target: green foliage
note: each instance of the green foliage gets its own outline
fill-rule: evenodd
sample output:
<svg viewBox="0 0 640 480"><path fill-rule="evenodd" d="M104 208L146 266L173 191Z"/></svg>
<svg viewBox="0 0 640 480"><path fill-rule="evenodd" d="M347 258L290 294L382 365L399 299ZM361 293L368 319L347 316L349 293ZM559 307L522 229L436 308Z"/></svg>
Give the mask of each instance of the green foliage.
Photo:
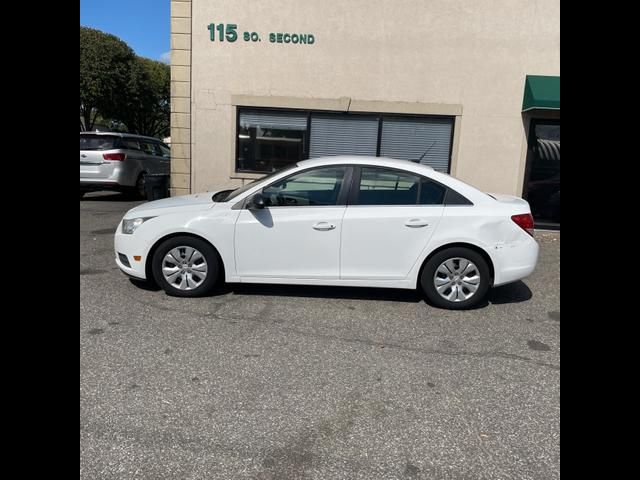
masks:
<svg viewBox="0 0 640 480"><path fill-rule="evenodd" d="M124 42L112 35L93 29L80 26L80 105L81 129L92 130L97 113L110 117L115 117L118 110L122 108L123 93L128 85L131 74L131 66L135 58L133 50Z"/></svg>
<svg viewBox="0 0 640 480"><path fill-rule="evenodd" d="M127 92L127 105L117 118L126 124L130 132L148 136L165 137L169 135L170 103L170 67L164 63L141 57L137 57L133 65Z"/></svg>
<svg viewBox="0 0 640 480"><path fill-rule="evenodd" d="M136 56L126 43L114 36L86 27L80 27L80 106L81 130L92 130L98 115L102 118L111 120L111 125L125 125L128 132L144 135L162 137L169 135L170 104L170 67L164 63Z"/></svg>

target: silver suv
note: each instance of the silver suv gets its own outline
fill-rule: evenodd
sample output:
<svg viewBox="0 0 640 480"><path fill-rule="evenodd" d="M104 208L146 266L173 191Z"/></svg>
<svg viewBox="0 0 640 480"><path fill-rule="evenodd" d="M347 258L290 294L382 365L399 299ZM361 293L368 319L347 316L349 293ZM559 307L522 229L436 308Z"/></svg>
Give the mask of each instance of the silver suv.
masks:
<svg viewBox="0 0 640 480"><path fill-rule="evenodd" d="M113 190L137 193L140 197L144 198L144 174L170 174L170 150L168 146L155 138L123 133L103 132L80 132L80 198L87 192L99 190Z"/></svg>

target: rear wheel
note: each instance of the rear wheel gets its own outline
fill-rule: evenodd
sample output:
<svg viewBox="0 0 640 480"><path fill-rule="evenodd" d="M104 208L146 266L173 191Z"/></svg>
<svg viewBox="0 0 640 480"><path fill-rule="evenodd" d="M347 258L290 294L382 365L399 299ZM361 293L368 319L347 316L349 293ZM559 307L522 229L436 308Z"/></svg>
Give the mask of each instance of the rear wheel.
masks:
<svg viewBox="0 0 640 480"><path fill-rule="evenodd" d="M138 176L135 187L135 192L137 196L141 199L146 199L145 182L144 173L142 173Z"/></svg>
<svg viewBox="0 0 640 480"><path fill-rule="evenodd" d="M203 240L193 237L182 236L171 238L162 243L156 250L152 259L152 272L155 280L169 295L183 297L195 297L204 295L212 291L218 281L220 269L220 262L218 254L212 246Z"/></svg>
<svg viewBox="0 0 640 480"><path fill-rule="evenodd" d="M439 252L428 261L423 270L421 277L421 286L425 294L432 304L442 308L458 310L474 307L484 299L490 285L490 271L486 261L480 254L470 249L462 247L452 247Z"/></svg>

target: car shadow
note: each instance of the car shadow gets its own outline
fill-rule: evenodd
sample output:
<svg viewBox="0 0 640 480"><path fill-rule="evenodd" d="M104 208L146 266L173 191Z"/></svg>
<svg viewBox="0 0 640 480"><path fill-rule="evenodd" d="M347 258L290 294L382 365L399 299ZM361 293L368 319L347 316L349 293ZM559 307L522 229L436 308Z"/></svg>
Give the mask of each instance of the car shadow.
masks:
<svg viewBox="0 0 640 480"><path fill-rule="evenodd" d="M413 290L366 287L317 286L299 285L261 284L226 284L224 288L227 293L232 293L240 295L258 295L267 296L298 297L336 299L350 299L373 300L395 301L404 302L418 302L422 300L422 296Z"/></svg>
<svg viewBox="0 0 640 480"><path fill-rule="evenodd" d="M221 293L230 293L246 295L261 295L270 296L349 299L376 300L417 303L426 299L421 292L414 290L384 288L362 287L316 286L252 284L227 284L222 289ZM503 304L524 302L532 298L532 292L524 282L518 281L513 283L490 289L485 300L473 308L482 308L492 304Z"/></svg>
<svg viewBox="0 0 640 480"><path fill-rule="evenodd" d="M486 299L488 303L495 304L520 303L531 299L533 295L530 289L523 281L520 280L515 282L493 288L489 290Z"/></svg>
<svg viewBox="0 0 640 480"><path fill-rule="evenodd" d="M417 290L365 287L319 286L267 284L251 284L225 283L206 296L213 297L226 294L283 297L297 297L312 298L389 301L411 303L428 302L423 294ZM484 308L491 304L506 304L523 302L532 298L533 294L527 285L522 280L513 283L490 289L485 299L471 310ZM157 292L163 290L153 282L129 278L130 283L143 290Z"/></svg>
<svg viewBox="0 0 640 480"><path fill-rule="evenodd" d="M133 285L143 290L157 292L163 289L153 282L146 280L131 278L130 276L129 280Z"/></svg>

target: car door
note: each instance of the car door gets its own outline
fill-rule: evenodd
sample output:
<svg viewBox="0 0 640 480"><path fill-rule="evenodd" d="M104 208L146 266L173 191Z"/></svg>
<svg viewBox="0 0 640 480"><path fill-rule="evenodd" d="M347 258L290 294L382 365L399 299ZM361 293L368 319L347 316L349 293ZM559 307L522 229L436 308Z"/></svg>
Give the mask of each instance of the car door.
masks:
<svg viewBox="0 0 640 480"><path fill-rule="evenodd" d="M337 165L314 168L297 173L276 181L263 189L262 193L266 208L258 210L243 209L237 217L234 242L237 273L240 277L266 278L270 277L312 279L338 279L342 218L345 212L346 189L351 172L351 167Z"/></svg>
<svg viewBox="0 0 640 480"><path fill-rule="evenodd" d="M389 280L405 278L418 259L437 227L443 214L443 205L446 187L418 175L400 170L375 167L364 166L356 170L351 194L342 223L341 279L370 279Z"/></svg>

